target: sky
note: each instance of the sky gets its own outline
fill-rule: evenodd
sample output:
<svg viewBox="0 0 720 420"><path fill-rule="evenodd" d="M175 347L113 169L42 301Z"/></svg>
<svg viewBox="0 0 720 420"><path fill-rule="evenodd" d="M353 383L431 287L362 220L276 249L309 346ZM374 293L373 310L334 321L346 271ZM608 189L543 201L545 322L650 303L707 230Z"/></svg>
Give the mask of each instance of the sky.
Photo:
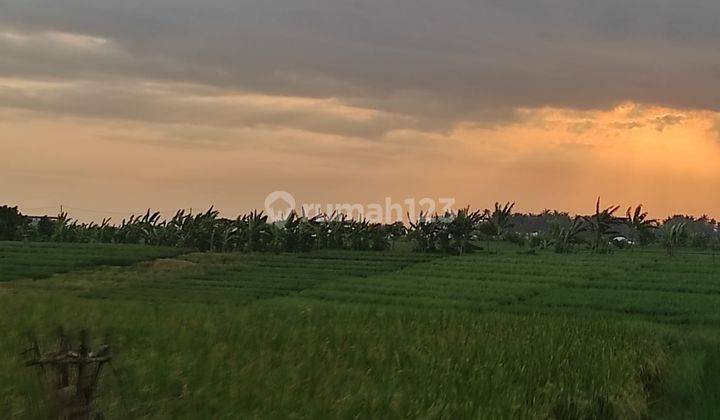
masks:
<svg viewBox="0 0 720 420"><path fill-rule="evenodd" d="M497 201L515 201L520 211L560 209L576 213L592 212L596 198L625 207L643 203L655 218L680 213L720 217L720 2L713 0L532 0L122 0L0 0L0 203L17 205L27 213L55 213L61 204L75 217L86 220L119 219L150 207L161 210L217 207L227 216L263 207L268 193L287 190L302 203L371 203L409 199L452 197L458 206L488 207Z"/></svg>

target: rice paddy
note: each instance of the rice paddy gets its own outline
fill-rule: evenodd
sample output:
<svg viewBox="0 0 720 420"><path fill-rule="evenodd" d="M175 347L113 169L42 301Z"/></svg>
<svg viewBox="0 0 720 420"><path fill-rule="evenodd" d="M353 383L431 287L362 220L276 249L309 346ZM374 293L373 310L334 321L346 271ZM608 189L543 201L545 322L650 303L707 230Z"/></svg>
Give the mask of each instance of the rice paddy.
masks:
<svg viewBox="0 0 720 420"><path fill-rule="evenodd" d="M177 255L186 252L181 249L154 247L146 247L133 245L83 244L67 244L8 242L0 242L0 282L29 278L36 279L89 267L105 265L130 265L140 261Z"/></svg>
<svg viewBox="0 0 720 420"><path fill-rule="evenodd" d="M26 345L26 331L49 335L57 325L111 334L118 351L113 374L107 374L100 403L109 418L346 418L681 418L711 416L717 408L719 352L720 263L713 255L687 251L670 258L659 250L620 251L610 255L531 253L510 246L464 256L448 256L397 251L380 252L324 251L288 254L242 254L188 253L166 248L104 246L31 245L18 243L0 245L0 326L7 334L0 344L0 369L9 374L0 380L0 418L42 417L34 378L23 370L20 352Z"/></svg>

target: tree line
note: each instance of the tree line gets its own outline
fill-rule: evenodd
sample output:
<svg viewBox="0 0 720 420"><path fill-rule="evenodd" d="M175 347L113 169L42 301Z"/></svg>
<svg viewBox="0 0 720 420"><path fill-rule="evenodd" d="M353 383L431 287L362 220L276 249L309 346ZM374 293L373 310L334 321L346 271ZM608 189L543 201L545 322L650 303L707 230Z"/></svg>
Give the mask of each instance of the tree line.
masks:
<svg viewBox="0 0 720 420"><path fill-rule="evenodd" d="M493 242L505 241L531 248L551 249L560 254L584 249L603 254L617 248L636 248L659 242L672 255L678 247L720 248L720 223L706 216L698 218L682 215L673 216L661 221L650 219L641 205L627 209L624 215L619 215L620 206L602 207L598 198L593 215L573 216L565 212L546 210L538 214L513 213L515 203L495 204L494 209L474 210L467 208L439 215L421 213L416 220L386 224L353 219L339 212L309 217L292 212L283 220L273 222L262 212L254 211L232 219L220 217L219 212L212 208L196 215L179 209L170 219L162 219L160 213L151 211L122 220L120 224L113 224L109 218L99 222L81 223L62 211L57 217L30 217L22 214L17 207L0 206L0 240L90 243L116 243L182 247L207 251L230 252L301 252L315 249L386 250L394 247L397 241L409 242L417 252L442 252L452 254L465 254L481 248L491 248Z"/></svg>

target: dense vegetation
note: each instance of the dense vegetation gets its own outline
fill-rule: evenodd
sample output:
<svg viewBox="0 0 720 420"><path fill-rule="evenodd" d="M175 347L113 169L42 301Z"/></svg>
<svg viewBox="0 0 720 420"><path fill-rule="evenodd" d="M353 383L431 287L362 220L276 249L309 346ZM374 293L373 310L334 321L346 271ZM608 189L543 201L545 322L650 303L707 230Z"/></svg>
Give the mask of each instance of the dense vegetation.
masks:
<svg viewBox="0 0 720 420"><path fill-rule="evenodd" d="M417 251L464 254L503 240L534 248L551 248L562 254L581 248L590 249L597 253L605 253L617 248L640 247L660 241L671 255L679 247L687 246L709 249L720 249L720 226L717 221L708 217L674 216L660 222L650 219L640 206L628 209L625 216L618 216L618 205L602 209L598 198L594 215L572 217L566 213L546 211L538 215L513 213L514 203L496 204L494 210L472 211L468 208L442 215L420 214L418 220L410 220L407 228L402 222L384 224L352 219L340 213L307 217L291 212L285 220L273 222L261 212L252 212L233 220L219 217L219 212L211 208L206 212L194 215L180 210L171 219L163 220L157 211L123 220L119 225L113 225L108 218L100 223L80 223L64 213L55 218L44 217L32 219L21 214L17 208L0 207L0 240L23 240L60 242L141 244L179 247L213 251L276 252L301 252L319 249L369 250L380 251L391 249L399 239L410 240Z"/></svg>
<svg viewBox="0 0 720 420"><path fill-rule="evenodd" d="M117 357L103 384L102 406L109 417L194 418L382 417L497 418L710 418L718 409L720 348L719 344L720 264L710 253L683 250L669 259L658 246L635 250L618 250L613 256L589 251L558 255L550 250L530 252L507 242L494 242L492 250L459 256L408 252L401 249L384 253L328 250L299 253L197 253L114 267L111 261L94 260L109 267L60 274L38 281L32 267L42 265L47 254L74 259L80 251L100 254L115 246L17 243L1 244L0 273L9 260L19 261L13 280L0 284L0 326L6 333L0 345L0 417L42 417L36 378L23 368L19 351L27 345L26 331L35 331L50 340L57 324L73 330L88 326L99 336L109 331ZM125 245L123 253L148 251L147 258L156 257L163 249Z"/></svg>
<svg viewBox="0 0 720 420"><path fill-rule="evenodd" d="M10 207L0 207L0 271L0 327L9 332L0 345L0 369L11 373L0 381L0 417L44 417L37 381L23 369L19 352L27 343L26 331L49 332L59 325L110 332L121 355L105 383L101 406L108 417L199 418L333 417L546 418L590 418L701 417L720 410L719 349L720 263L715 261L720 242L719 223L707 217L674 216L661 222L649 218L640 205L620 215L618 206L603 207L598 199L593 215L579 216L547 211L539 215L514 214L512 202L482 211L461 210L443 215L422 215L408 225L372 223L338 214L309 217L292 214L277 223L258 211L230 220L212 209L196 215L180 211L167 221L151 211L120 222L80 223L62 213L56 218L31 218Z"/></svg>

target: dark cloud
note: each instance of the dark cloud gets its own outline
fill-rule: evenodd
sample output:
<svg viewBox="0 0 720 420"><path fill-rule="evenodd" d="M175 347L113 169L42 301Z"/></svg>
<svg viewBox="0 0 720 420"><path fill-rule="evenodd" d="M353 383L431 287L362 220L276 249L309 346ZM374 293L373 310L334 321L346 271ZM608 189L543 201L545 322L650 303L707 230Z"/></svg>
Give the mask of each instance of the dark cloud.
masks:
<svg viewBox="0 0 720 420"><path fill-rule="evenodd" d="M678 125L684 122L685 116L677 114L666 114L661 116L656 117L650 120L650 123L653 124L657 131L662 132L666 127L671 126Z"/></svg>
<svg viewBox="0 0 720 420"><path fill-rule="evenodd" d="M512 109L548 106L588 109L605 108L626 100L672 107L720 110L720 24L720 3L715 0L606 0L540 0L531 2L518 0L448 1L413 0L122 0L0 0L0 31L30 35L25 41L0 39L0 76L115 81L122 79L189 83L270 95L335 98L345 103L423 122L427 129L444 130L460 120L484 124L494 115L504 121L512 121ZM108 41L96 48L81 48L46 34L50 32L80 34ZM654 122L656 128L669 124Z"/></svg>
<svg viewBox="0 0 720 420"><path fill-rule="evenodd" d="M630 130L644 127L645 125L644 123L636 121L631 121L627 122L616 122L611 124L611 127L618 130Z"/></svg>
<svg viewBox="0 0 720 420"><path fill-rule="evenodd" d="M78 117L123 120L138 122L228 128L264 127L294 129L315 133L370 139L377 139L394 130L424 128L422 123L408 117L385 114L374 111L347 107L328 100L286 99L254 95L222 95L215 90L172 85L137 85L85 83L51 84L37 88L0 86L0 103L5 107Z"/></svg>
<svg viewBox="0 0 720 420"><path fill-rule="evenodd" d="M567 131L571 133L580 134L586 133L588 131L593 129L596 125L594 122L587 120L581 121L570 123L567 127Z"/></svg>

